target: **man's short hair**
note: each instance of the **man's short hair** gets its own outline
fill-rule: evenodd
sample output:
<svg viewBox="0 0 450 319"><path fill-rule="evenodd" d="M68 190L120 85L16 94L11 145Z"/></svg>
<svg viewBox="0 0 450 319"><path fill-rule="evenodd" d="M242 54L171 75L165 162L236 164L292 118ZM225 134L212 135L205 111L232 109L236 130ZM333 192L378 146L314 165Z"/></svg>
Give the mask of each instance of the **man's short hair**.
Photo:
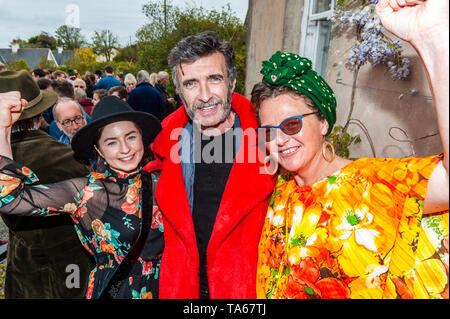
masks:
<svg viewBox="0 0 450 319"><path fill-rule="evenodd" d="M158 72L157 76L157 80L158 82L164 79L169 77L169 74L165 71L161 71L159 72Z"/></svg>
<svg viewBox="0 0 450 319"><path fill-rule="evenodd" d="M106 65L104 69L106 73L113 74L114 70L114 68L110 65Z"/></svg>
<svg viewBox="0 0 450 319"><path fill-rule="evenodd" d="M77 78L73 81L73 85L76 85L74 84L78 82L80 83L84 86L85 90L87 87L86 83L83 79Z"/></svg>
<svg viewBox="0 0 450 319"><path fill-rule="evenodd" d="M108 92L109 97L110 96L114 94L112 93L118 92L119 98L122 99L127 99L128 97L128 93L125 87L121 86L115 86L110 88Z"/></svg>
<svg viewBox="0 0 450 319"><path fill-rule="evenodd" d="M41 90L45 90L49 87L51 86L52 82L52 81L46 78L39 78L37 81L37 83L39 87Z"/></svg>
<svg viewBox="0 0 450 319"><path fill-rule="evenodd" d="M173 81L179 93L182 92L180 84L178 80L177 67L184 63L192 63L201 58L216 53L220 53L224 56L227 68L229 84L231 86L237 75L235 57L233 49L230 43L225 41L221 42L215 32L211 31L207 31L195 35L189 36L179 41L175 47L171 51L168 58L168 62L172 72Z"/></svg>
<svg viewBox="0 0 450 319"><path fill-rule="evenodd" d="M144 83L150 83L150 76L148 72L144 70L140 70L137 74L136 79L137 77L137 84Z"/></svg>
<svg viewBox="0 0 450 319"><path fill-rule="evenodd" d="M74 90L73 85L69 82L67 81L55 80L51 85L55 93L60 97L68 97L72 99L74 98Z"/></svg>
<svg viewBox="0 0 450 319"><path fill-rule="evenodd" d="M54 121L59 121L56 110L59 104L70 102L78 106L82 115L85 116L86 116L85 112L82 106L75 100L71 98L66 97L62 97L58 99L56 103L53 107L52 111L53 117L56 120Z"/></svg>
<svg viewBox="0 0 450 319"><path fill-rule="evenodd" d="M40 128L41 121L45 120L44 119L43 116L43 112L33 117L26 119L20 120L13 124L12 130L13 132L22 131L27 131Z"/></svg>
<svg viewBox="0 0 450 319"><path fill-rule="evenodd" d="M47 74L48 73L41 69L35 69L31 72L36 76L39 76L41 78L45 77Z"/></svg>

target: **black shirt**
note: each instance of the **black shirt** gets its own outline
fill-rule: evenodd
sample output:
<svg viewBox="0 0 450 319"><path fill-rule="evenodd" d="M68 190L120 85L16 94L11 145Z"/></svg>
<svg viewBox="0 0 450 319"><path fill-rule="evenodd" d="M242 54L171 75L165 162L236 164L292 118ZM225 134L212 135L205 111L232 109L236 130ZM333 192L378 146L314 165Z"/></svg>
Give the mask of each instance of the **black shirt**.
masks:
<svg viewBox="0 0 450 319"><path fill-rule="evenodd" d="M193 211L193 219L200 260L200 298L209 298L209 293L206 269L206 253L208 244L212 233L216 218L229 175L233 165L235 154L233 130L231 129L221 135L212 137L201 135L201 160L195 164L194 192ZM197 131L195 134L202 134Z"/></svg>

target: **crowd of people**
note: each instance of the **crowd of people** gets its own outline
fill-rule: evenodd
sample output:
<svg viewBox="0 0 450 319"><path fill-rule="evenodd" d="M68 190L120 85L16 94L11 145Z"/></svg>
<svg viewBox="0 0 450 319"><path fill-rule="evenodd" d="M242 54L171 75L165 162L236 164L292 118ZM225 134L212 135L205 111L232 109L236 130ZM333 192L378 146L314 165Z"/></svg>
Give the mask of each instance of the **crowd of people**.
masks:
<svg viewBox="0 0 450 319"><path fill-rule="evenodd" d="M167 94L168 72L160 72L154 76L144 71L115 78L113 68L105 67L104 76L97 73L79 79L74 69L66 74L53 72L53 81L44 81L49 74L35 70L32 75L25 71L4 71L0 73L0 212L11 231L5 292L7 298L157 298L246 299L257 298L302 299L306 298L341 299L449 299L449 277L449 116L449 33L448 0L380 0L376 6L377 14L386 30L411 44L426 69L444 152L424 158L363 158L352 161L336 156L333 145L326 139L336 121L337 104L332 88L314 71L310 60L290 52L277 52L261 64L262 81L254 86L250 100L235 92L236 62L232 46L210 31L188 36L177 43L167 58L182 107L170 109L177 100ZM67 285L67 265L79 267L79 285Z"/></svg>

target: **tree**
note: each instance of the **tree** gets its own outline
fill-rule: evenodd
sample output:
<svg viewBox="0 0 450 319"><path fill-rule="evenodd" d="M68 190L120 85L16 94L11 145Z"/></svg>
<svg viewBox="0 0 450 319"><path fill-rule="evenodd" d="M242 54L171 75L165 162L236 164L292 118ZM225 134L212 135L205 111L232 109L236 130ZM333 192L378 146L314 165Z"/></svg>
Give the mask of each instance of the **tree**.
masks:
<svg viewBox="0 0 450 319"><path fill-rule="evenodd" d="M113 34L110 30L103 30L99 32L95 31L94 35L92 38L92 45L94 50L98 55L103 54L108 62L112 60L112 50L118 47L119 45L118 41L118 37Z"/></svg>
<svg viewBox="0 0 450 319"><path fill-rule="evenodd" d="M25 70L29 72L31 71L30 68L25 60L21 59L20 58L17 62L14 58L6 63L7 69L12 70L17 70L15 71L21 70Z"/></svg>
<svg viewBox="0 0 450 319"><path fill-rule="evenodd" d="M80 48L85 44L85 40L81 33L81 29L80 28L76 28L66 25L61 25L55 32L56 37L58 44L62 44L65 49L67 49L71 50Z"/></svg>
<svg viewBox="0 0 450 319"><path fill-rule="evenodd" d="M56 48L56 42L57 42L55 38L47 33L48 32L41 31L41 33L28 39L28 47L43 48L50 48L51 50L55 50Z"/></svg>
<svg viewBox="0 0 450 319"><path fill-rule="evenodd" d="M117 54L113 59L114 61L119 62L123 61L126 62L132 62L134 63L138 61L138 53L137 46L135 45L130 45L119 49Z"/></svg>
<svg viewBox="0 0 450 319"><path fill-rule="evenodd" d="M66 63L71 66L72 66L77 69L80 74L82 74L87 71L91 69L91 67L96 61L97 56L94 52L92 48L84 48L82 49L75 49L75 51L74 56Z"/></svg>
<svg viewBox="0 0 450 319"><path fill-rule="evenodd" d="M41 54L41 56L37 64L34 68L35 69L54 69L56 68L56 64L52 61L47 59L47 54Z"/></svg>
<svg viewBox="0 0 450 319"><path fill-rule="evenodd" d="M201 32L209 30L215 31L218 35L220 39L229 41L234 49L236 57L238 75L237 76L236 91L243 94L245 71L245 58L246 50L245 48L246 28L243 24L234 14L229 5L222 7L221 11L212 10L208 11L202 7L196 8L182 8L172 5L170 0L166 5L158 1L152 1L143 6L143 12L149 20L149 23L140 28L137 33L138 40L137 44L139 55L138 65L143 68L151 72L157 72L163 70L169 71L167 58L171 49L183 38ZM173 90L173 86L168 88Z"/></svg>

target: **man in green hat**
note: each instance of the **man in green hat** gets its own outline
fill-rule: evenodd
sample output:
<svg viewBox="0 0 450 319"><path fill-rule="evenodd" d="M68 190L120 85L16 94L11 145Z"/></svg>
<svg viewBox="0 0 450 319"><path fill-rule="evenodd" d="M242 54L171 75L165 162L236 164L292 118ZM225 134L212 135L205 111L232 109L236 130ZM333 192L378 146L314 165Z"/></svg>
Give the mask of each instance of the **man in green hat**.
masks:
<svg viewBox="0 0 450 319"><path fill-rule="evenodd" d="M72 223L68 216L37 217L2 216L3 220L9 229L9 236L5 290L5 298L84 298L89 273L94 265L80 244ZM0 103L8 103L15 97L21 98L24 109L18 121L12 129L11 136L13 159L28 167L38 174L42 184L52 183L75 177L86 176L91 167L75 159L72 149L67 145L57 141L39 128L43 120L42 113L56 103L57 97L55 93L41 90L28 72L24 71L7 71L0 74ZM74 280L66 280L70 276L75 276Z"/></svg>

